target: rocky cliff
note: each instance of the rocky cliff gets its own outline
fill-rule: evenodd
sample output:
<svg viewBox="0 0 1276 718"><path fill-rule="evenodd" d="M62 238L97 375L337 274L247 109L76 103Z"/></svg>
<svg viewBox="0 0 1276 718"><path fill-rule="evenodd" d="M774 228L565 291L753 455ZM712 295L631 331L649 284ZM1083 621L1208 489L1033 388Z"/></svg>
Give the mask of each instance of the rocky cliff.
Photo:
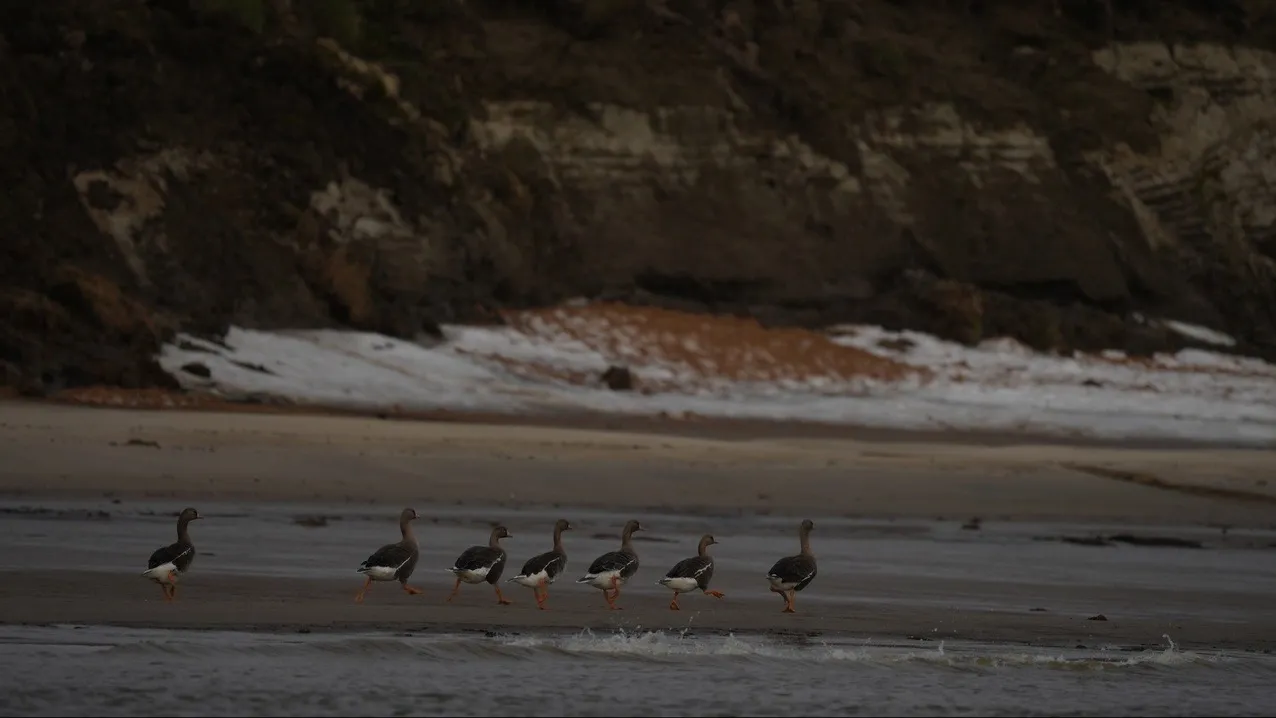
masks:
<svg viewBox="0 0 1276 718"><path fill-rule="evenodd" d="M1166 349L1187 341L1145 318L1164 316L1211 325L1237 336L1239 350L1276 357L1276 4L1255 0L827 0L47 0L0 5L0 232L0 378L35 390L87 383L141 385L167 382L149 357L175 327L214 335L230 323L259 327L348 326L408 337L446 321L490 320L499 309L587 296L753 314L766 322L806 324L864 321L922 329L965 341L1009 334L1041 349Z"/></svg>

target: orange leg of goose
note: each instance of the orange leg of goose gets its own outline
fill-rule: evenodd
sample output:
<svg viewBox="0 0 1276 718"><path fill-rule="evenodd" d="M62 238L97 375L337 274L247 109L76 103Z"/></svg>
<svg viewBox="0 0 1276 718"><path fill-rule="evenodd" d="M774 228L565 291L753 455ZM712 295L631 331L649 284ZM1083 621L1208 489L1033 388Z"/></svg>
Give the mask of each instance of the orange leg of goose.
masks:
<svg viewBox="0 0 1276 718"><path fill-rule="evenodd" d="M676 611L680 610L678 603L679 592L675 591L673 598L669 606L670 610Z"/></svg>
<svg viewBox="0 0 1276 718"><path fill-rule="evenodd" d="M460 578L457 578L453 589L447 600L449 603L458 595L461 584Z"/></svg>
<svg viewBox="0 0 1276 718"><path fill-rule="evenodd" d="M794 605L795 599L795 590L790 590L785 594L786 606L783 612L788 613L795 613L795 609Z"/></svg>
<svg viewBox="0 0 1276 718"><path fill-rule="evenodd" d="M548 585L545 581L541 581L537 587L534 587L534 594L536 598L537 607L541 610L546 610L545 603L548 597Z"/></svg>
<svg viewBox="0 0 1276 718"><path fill-rule="evenodd" d="M167 603L172 600L168 584L160 583L164 599Z"/></svg>
<svg viewBox="0 0 1276 718"><path fill-rule="evenodd" d="M615 602L618 598L620 594L619 581L618 577L612 577L612 594L608 599L606 591L604 591L604 595L608 603L611 610L623 610L623 608L615 605Z"/></svg>
<svg viewBox="0 0 1276 718"><path fill-rule="evenodd" d="M402 585L404 591L411 595L418 595L424 592L420 589L416 588L409 585L405 582L403 582Z"/></svg>
<svg viewBox="0 0 1276 718"><path fill-rule="evenodd" d="M715 590L705 590L704 592L706 595L721 599L725 596L722 592Z"/></svg>
<svg viewBox="0 0 1276 718"><path fill-rule="evenodd" d="M501 591L499 586L493 584L498 601L498 605L511 605L512 602L509 600L504 598Z"/></svg>
<svg viewBox="0 0 1276 718"><path fill-rule="evenodd" d="M357 593L354 600L357 603L362 603L367 592L372 584L372 580L369 576L365 581L364 585Z"/></svg>

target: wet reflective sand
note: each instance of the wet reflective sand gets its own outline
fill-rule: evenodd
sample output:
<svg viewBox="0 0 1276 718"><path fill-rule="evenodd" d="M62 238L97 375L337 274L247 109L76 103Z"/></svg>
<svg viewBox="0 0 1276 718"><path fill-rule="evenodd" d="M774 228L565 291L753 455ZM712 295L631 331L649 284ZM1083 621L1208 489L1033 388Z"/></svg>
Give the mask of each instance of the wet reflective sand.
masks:
<svg viewBox="0 0 1276 718"><path fill-rule="evenodd" d="M277 424L282 436L240 426L215 435L158 412L134 423L97 421L120 413L15 412L9 407L0 432L0 636L0 714L333 714L586 715L623 703L626 713L659 715L866 714L1264 714L1276 709L1269 687L1275 677L1276 617L1269 604L1276 589L1276 515L1263 501L1219 500L1061 472L1049 463L951 454L931 469L919 453L897 448L898 458L837 459L805 448L680 444L647 459L594 439L511 434L503 445L456 439L388 438L377 429L341 436ZM570 569L551 589L548 611L536 611L530 590L506 583L513 606L498 606L489 586L465 586L456 602L446 605L451 562L466 546L484 542L492 521L509 526L510 570L549 547L552 522L561 515L578 527L565 537ZM362 582L353 569L377 546L396 539L395 512L408 501L418 509L422 558L412 582L426 591L418 597L378 583L361 606L351 600ZM618 527L631 516L648 526L637 545L643 566L618 600L624 611L608 612L598 591L573 583L593 557L616 546ZM191 527L199 555L174 604L164 604L158 587L138 577L151 550L173 539L173 514L190 502L208 518ZM776 558L795 552L797 517L812 517L821 573L788 616L762 577ZM715 533L719 599L689 594L675 613L656 579L693 549L701 532ZM1235 481L1254 454L1224 454L1218 481ZM1124 534L1179 546L1085 545L1087 540ZM1203 454L1183 452L1177 480L1205 474ZM981 494L1002 511L981 511L978 528L967 523ZM1127 460L1157 463L1155 454Z"/></svg>

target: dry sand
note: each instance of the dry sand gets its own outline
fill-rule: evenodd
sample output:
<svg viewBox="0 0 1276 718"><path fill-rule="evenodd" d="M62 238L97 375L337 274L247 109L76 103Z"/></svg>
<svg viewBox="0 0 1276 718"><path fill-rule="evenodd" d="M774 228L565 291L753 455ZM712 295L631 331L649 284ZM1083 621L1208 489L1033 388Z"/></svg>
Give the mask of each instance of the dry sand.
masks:
<svg viewBox="0 0 1276 718"><path fill-rule="evenodd" d="M820 438L693 438L663 434L471 423L388 421L367 418L177 411L131 411L0 400L0 493L12 496L170 497L190 499L309 500L399 505L415 502L551 506L700 513L949 518L1125 522L1129 524L1198 524L1266 527L1276 524L1276 451L1236 449L1161 449L1029 444L991 446L929 440L884 442Z"/></svg>

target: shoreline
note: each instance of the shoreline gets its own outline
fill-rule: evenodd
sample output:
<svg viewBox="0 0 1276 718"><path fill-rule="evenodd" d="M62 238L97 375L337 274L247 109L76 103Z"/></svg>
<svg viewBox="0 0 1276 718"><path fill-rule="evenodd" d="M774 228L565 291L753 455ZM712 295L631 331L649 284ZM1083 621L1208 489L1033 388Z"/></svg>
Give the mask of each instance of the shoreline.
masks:
<svg viewBox="0 0 1276 718"><path fill-rule="evenodd" d="M0 625L77 625L259 631L553 632L662 630L902 641L964 640L1055 647L1165 647L1164 634L1181 646L1260 650L1276 642L1276 618L1267 611L1266 575L1246 578L1242 566L1269 553L1237 554L1232 548L1096 548L1036 543L1029 522L1055 523L1041 534L1085 536L1087 524L1146 534L1276 528L1276 487L1268 480L1276 451L1208 449L1177 450L1020 444L993 446L919 440L886 443L842 438L707 438L615 430L244 412L126 410L0 400L0 521L13 530L7 568L0 572ZM418 571L421 597L378 583L362 606L352 602L361 582L352 567L330 565L324 556L345 556L355 563L392 534L391 513L410 505L438 509L433 522L422 527L431 566L442 566L500 517L520 536L519 560L545 540L540 533L559 514L581 524L581 558L613 545L615 528L628 517L650 520L662 541L642 546L651 562L621 596L623 611L607 612L598 591L562 580L550 590L550 611L536 611L528 590L502 583L514 606L497 607L489 586L465 586L455 604L443 603L452 581L442 568ZM169 606L132 565L171 532L170 508L191 503L218 520L200 528L212 549L182 582L178 600ZM686 595L677 614L654 579L705 530L723 535L746 524L767 546L755 553L744 535L728 549L715 584L728 598ZM792 547L792 523L798 517L824 522L822 578L798 598L798 615L785 615L757 572ZM297 515L347 511L378 518L316 533L294 522ZM1179 584L1170 575L1176 566L1225 565L1229 583ZM943 521L926 530L934 544L912 543L896 520ZM1054 568L1029 581L1014 566L1025 559ZM75 511L23 513L22 505L73 503ZM232 562L235 555L285 562L280 569ZM881 520L867 533L829 519ZM976 517L985 524L971 533L957 524ZM311 562L293 570L294 555Z"/></svg>
<svg viewBox="0 0 1276 718"><path fill-rule="evenodd" d="M1276 449L1276 441L1266 444L1244 441L1185 440L1180 438L1102 438L1075 432L1015 430L888 428L850 423L718 417L691 414L682 417L598 412L581 409L515 413L458 409L406 410L396 406L377 408L298 402L271 397L269 401L232 400L201 392L160 391L149 393L94 387L83 393L64 393L41 399L0 395L0 403L11 402L86 408L162 412L187 411L255 415L375 419L395 422L460 424L616 432L735 441L800 438L826 440L846 440L889 444L922 442L942 444L1000 447L1031 446L1088 447L1170 451L1210 449L1267 451Z"/></svg>
<svg viewBox="0 0 1276 718"><path fill-rule="evenodd" d="M351 600L360 583L357 578L280 580L232 575L191 574L183 579L177 601L165 605L155 585L131 575L70 571L38 571L17 582L11 572L0 583L0 626L105 626L139 629L237 631L284 634L352 632L530 634L685 632L714 635L747 635L815 640L830 639L901 642L912 641L935 647L945 640L1052 648L1086 648L1125 651L1168 647L1163 636L1169 635L1180 650L1271 651L1276 621L1263 619L1241 622L1190 617L1123 616L1109 608L1103 620L1092 620L1100 611L1009 610L898 605L878 597L851 604L836 596L851 584L840 580L799 594L796 614L781 614L781 602L760 586L752 594L730 589L722 600L687 593L678 612L667 609L669 594L629 586L617 601L624 610L608 611L597 591L560 583L551 588L548 611L536 610L529 591L511 586L507 594L514 605L496 606L486 586L465 586L454 604L443 603L448 589L429 585L421 596L407 596L395 586L376 585L362 605Z"/></svg>

